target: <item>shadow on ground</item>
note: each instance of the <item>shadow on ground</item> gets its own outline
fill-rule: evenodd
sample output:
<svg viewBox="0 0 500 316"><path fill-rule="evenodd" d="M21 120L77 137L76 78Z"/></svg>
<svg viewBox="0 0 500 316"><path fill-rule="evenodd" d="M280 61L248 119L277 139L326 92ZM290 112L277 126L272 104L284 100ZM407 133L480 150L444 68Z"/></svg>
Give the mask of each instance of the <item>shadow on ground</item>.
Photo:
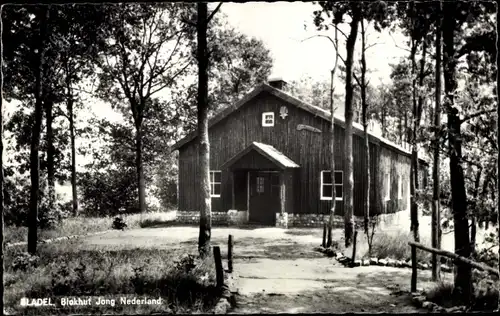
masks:
<svg viewBox="0 0 500 316"><path fill-rule="evenodd" d="M252 270L249 265L240 267L242 275L239 284L241 293L237 297L237 305L232 312L245 314L262 313L327 313L368 312L407 313L423 311L412 305L409 293L409 271L401 269L381 267L373 267L345 268L337 266L314 266L305 262L296 261L295 267L288 273L272 275L273 271L267 270L264 276L260 278L252 273L259 274L263 267L258 265L271 265L271 262L255 264ZM289 262L281 262L281 268L295 266ZM428 276L424 276L419 280L423 286L427 282Z"/></svg>

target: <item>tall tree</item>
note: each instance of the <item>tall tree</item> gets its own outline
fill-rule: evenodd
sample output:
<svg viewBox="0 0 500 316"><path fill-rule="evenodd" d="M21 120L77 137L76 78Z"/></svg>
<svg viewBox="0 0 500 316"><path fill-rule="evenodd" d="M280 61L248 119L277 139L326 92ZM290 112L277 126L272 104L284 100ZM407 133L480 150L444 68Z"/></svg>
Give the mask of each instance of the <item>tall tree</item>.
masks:
<svg viewBox="0 0 500 316"><path fill-rule="evenodd" d="M411 21L410 31L411 41L411 50L410 55L412 79L412 102L413 106L412 115L411 158L410 189L410 195L411 229L413 232L415 241L420 241L419 230L418 207L417 198L417 191L419 187L418 145L417 138L418 131L420 126L423 101L422 89L423 85L425 61L427 50L427 41L428 23L426 23L428 17L421 17L422 12L420 11L421 7L418 3L410 2L409 7L409 14ZM420 71L417 76L416 52L420 44L422 44L422 55L420 63ZM418 79L418 89L417 86L417 77Z"/></svg>
<svg viewBox="0 0 500 316"><path fill-rule="evenodd" d="M369 229L369 224L370 192L370 165L371 167L370 159L369 140L368 131L368 120L367 115L368 105L366 95L367 89L366 70L366 39L365 20L363 16L360 23L361 27L361 79L359 83L361 93L362 115L362 122L364 130L364 150L365 166L363 183L364 182L365 197L363 202L364 216L364 231L368 239Z"/></svg>
<svg viewBox="0 0 500 316"><path fill-rule="evenodd" d="M338 44L338 28L335 28L335 36L334 40L335 46L335 60L333 69L331 70L330 85L330 158L331 170L330 170L332 185L332 205L330 211L328 226L328 237L326 246L329 247L332 245L332 231L334 223L334 219L336 206L336 197L337 195L335 181L335 116L336 108L334 102L334 96L335 90L334 81L339 57Z"/></svg>
<svg viewBox="0 0 500 316"><path fill-rule="evenodd" d="M97 62L98 54L103 51L104 42L108 29L109 25L105 19L107 11L105 6L85 5L68 5L59 7L57 23L54 26L55 32L54 36L57 36L58 64L62 76L60 89L62 93L61 98L65 103L65 111L62 115L67 118L69 124L70 150L71 159L70 166L72 193L72 207L73 215L78 215L78 200L76 170L76 136L77 138L75 119L79 102L79 97L81 90L77 87L84 79L91 80L96 78L90 78Z"/></svg>
<svg viewBox="0 0 500 316"><path fill-rule="evenodd" d="M44 75L43 77L44 69L45 53L47 49L46 41L47 33L47 25L49 18L49 14L50 10L48 5L39 6L37 17L39 21L39 37L37 47L33 49L33 54L36 59L36 67L34 73L35 89L34 93L35 103L35 112L34 116L35 120L32 133L30 157L30 174L31 180L30 203L30 209L28 223L28 252L36 255L37 247L38 208L39 192L39 152L40 136L43 112Z"/></svg>
<svg viewBox="0 0 500 316"><path fill-rule="evenodd" d="M352 82L354 50L357 36L359 23L361 19L361 11L358 4L353 4L352 9L352 13L350 27L350 32L347 39L346 48L346 70L345 103L345 147L344 152L346 157L345 166L345 172L344 172L346 180L344 200L344 212L345 246L347 247L351 245L355 227L354 221L353 202L354 179L353 174L353 170L354 166L353 161L353 132L352 128L353 120L353 106L352 102L353 94L353 86Z"/></svg>
<svg viewBox="0 0 500 316"><path fill-rule="evenodd" d="M46 127L47 149L47 172L49 203L49 207L52 208L54 207L55 199L55 165L54 167L55 154L54 141L53 124L54 119L53 114L53 110L54 102L52 97L48 96L44 102L44 106L46 122Z"/></svg>
<svg viewBox="0 0 500 316"><path fill-rule="evenodd" d="M497 175L500 175L500 105L499 107L500 99L499 95L500 91L500 76L497 69L496 79L497 83L496 87L497 101L497 134L496 132L497 140ZM500 198L497 202L497 225L498 229L497 241L499 245L498 252L498 264L499 276L500 274ZM496 42L496 63L498 68L500 61L500 44L498 40ZM500 288L497 288L499 294L498 297L497 311L500 310ZM498 35L500 32L500 26L497 20L497 26L496 31ZM497 192L500 192L500 181L497 181ZM499 11L497 6L497 11L496 9L497 17Z"/></svg>
<svg viewBox="0 0 500 316"><path fill-rule="evenodd" d="M199 171L200 201L200 225L198 245L200 256L204 257L208 255L210 250L211 228L211 208L210 185L210 162L208 124L208 79L209 57L207 49L207 31L209 22L219 9L222 4L221 2L208 17L207 3L199 2L197 6L197 21L196 25L197 33L197 50L198 72L198 90L197 107L198 129L198 150L200 173Z"/></svg>
<svg viewBox="0 0 500 316"><path fill-rule="evenodd" d="M454 228L455 253L464 257L469 257L471 253L467 205L467 198L465 186L465 179L463 165L464 161L463 148L464 135L461 128L463 123L477 117L495 111L490 108L467 115L460 112L464 109L459 106L457 95L458 90L457 69L458 59L463 55L480 48L487 48L491 41L477 41L477 36L465 37L464 26L471 25L488 20L488 16L496 10L491 3L483 2L443 2L442 34L443 48L443 61L444 89L445 95L443 106L447 114L447 134L452 204ZM455 277L454 291L461 302L468 304L471 298L472 290L472 277L471 268L466 265L458 265ZM486 32L480 31L481 38L488 37L492 32ZM458 37L466 44L458 46Z"/></svg>
<svg viewBox="0 0 500 316"><path fill-rule="evenodd" d="M3 150L4 128L3 130L4 100L3 93L4 92L0 91L0 213L0 228L2 232L0 239L0 260L2 263L0 269L0 273L3 277L4 273L4 238L3 234L4 230L4 192L3 194L4 186L4 171ZM3 87L3 58L0 58L0 78L0 87ZM3 34L3 22L2 15L3 7L0 7L0 34ZM4 57L3 56L3 40L0 40L0 56ZM0 297L4 298L4 287L2 284L0 291Z"/></svg>
<svg viewBox="0 0 500 316"><path fill-rule="evenodd" d="M457 8L455 3L449 3L445 2L443 5L443 20L442 24L443 44L443 62L445 94L445 100L444 105L447 112L450 162L450 168L453 208L453 212L455 231L455 243L456 253L466 258L470 256L470 247L469 232L466 205L466 195L464 181L464 174L460 159L462 155L460 120L458 111L454 106L454 95L457 87L456 70L456 62L454 42L456 26L456 23L454 15ZM455 285L464 303L468 303L470 299L472 282L471 281L471 268L465 265L458 265L455 280Z"/></svg>
<svg viewBox="0 0 500 316"><path fill-rule="evenodd" d="M435 47L436 51L435 60L435 93L434 124L433 157L433 169L432 173L433 179L433 192L432 215L432 229L431 231L432 247L439 249L441 248L440 201L440 184L439 180L440 149L439 145L440 141L440 137L441 121L440 117L441 107L441 18L441 4L439 2L436 22L435 39ZM432 277L435 282L440 278L440 265L438 256L434 253L432 256Z"/></svg>
<svg viewBox="0 0 500 316"><path fill-rule="evenodd" d="M397 5L397 13L400 18L399 26L402 28L404 33L409 37L410 55L409 55L411 71L411 101L412 105L411 118L411 150L410 191L410 202L411 224L410 228L416 241L420 241L419 228L417 193L419 188L418 143L422 115L425 98L424 89L424 79L428 74L426 71L426 61L429 43L429 36L434 8L433 6L427 3L410 1L405 3L401 2ZM420 47L421 49L421 57L419 67L417 64L417 54ZM406 125L407 117L405 112L405 127Z"/></svg>
<svg viewBox="0 0 500 316"><path fill-rule="evenodd" d="M135 141L136 169L140 212L146 212L146 193L143 163L143 128L145 117L145 113L151 105L155 94L176 84L178 77L185 73L191 62L187 49L181 45L189 38L190 28L180 19L186 8L186 4L176 3L158 3L153 5L147 4L122 4L113 6L109 18L112 24L107 48L100 63L100 87L101 97L113 104L123 105L122 101L126 101L129 115L131 114L135 129ZM128 112L125 108L121 107L122 112Z"/></svg>
<svg viewBox="0 0 500 316"><path fill-rule="evenodd" d="M353 202L354 177L353 176L353 142L352 127L354 115L353 103L354 95L354 86L352 81L353 77L357 79L354 73L354 52L360 21L364 18L376 21L375 29L379 30L384 27L388 26L388 21L385 16L392 16L390 9L386 2L381 1L377 1L369 5L354 1L342 2L331 2L318 2L322 9L314 11L314 22L319 31L333 26L338 31L338 25L343 22L344 15L349 15L351 19L350 24L350 29L348 34L342 33L346 38L346 59L342 58L345 68L345 102L344 106L345 128L344 154L346 158L346 162L344 166L344 179L346 179L344 187L344 213L345 243L346 247L351 245L355 227L354 223ZM333 21L325 24L323 13L324 13ZM338 46L330 37L323 35L317 35L329 38L332 43L338 48Z"/></svg>
<svg viewBox="0 0 500 316"><path fill-rule="evenodd" d="M213 112L233 104L240 99L254 87L258 84L267 80L270 75L273 61L269 51L261 40L249 37L228 26L227 21L222 14L213 17L210 23L210 27L207 31L207 48L210 52L211 60L211 64L208 71L209 79L209 97L210 111Z"/></svg>
<svg viewBox="0 0 500 316"><path fill-rule="evenodd" d="M496 87L497 101L497 134L496 132L497 139L497 175L500 175L500 107L498 104L500 103L500 99L499 95L500 91L500 77L497 69L496 79L497 83ZM497 237L497 241L499 245L498 252L498 264L499 276L500 274L500 204L500 198L497 202L497 226L499 230ZM500 61L500 44L498 40L496 42L496 64L498 68ZM498 299L497 311L500 310L500 288L497 288L498 292L499 292ZM497 20L497 26L496 31L498 35L500 32L500 26ZM500 192L500 181L497 181L497 192ZM496 13L498 17L498 4Z"/></svg>

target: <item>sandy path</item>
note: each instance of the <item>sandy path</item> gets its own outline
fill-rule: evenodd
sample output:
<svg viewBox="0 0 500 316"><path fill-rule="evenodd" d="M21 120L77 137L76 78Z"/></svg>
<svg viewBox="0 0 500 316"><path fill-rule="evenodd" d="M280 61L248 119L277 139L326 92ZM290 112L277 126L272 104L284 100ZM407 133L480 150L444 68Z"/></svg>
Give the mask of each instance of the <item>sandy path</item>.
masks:
<svg viewBox="0 0 500 316"><path fill-rule="evenodd" d="M351 268L346 268L337 263L335 259L326 257L313 249L321 243L322 229L238 228L215 227L212 231L212 245L219 245L224 259L227 251L227 235L232 234L234 238L234 269L238 277L236 285L239 291L236 299L237 305L232 312L237 314L262 313L332 313L355 312L377 312L398 313L419 312L410 302L409 290L411 270L407 269L374 266ZM198 233L197 227L169 227L116 231L96 236L90 236L82 240L81 247L130 249L139 248L163 248L196 253ZM418 288L427 288L430 284L430 271L419 271ZM334 240L338 240L342 233L334 230Z"/></svg>
<svg viewBox="0 0 500 316"><path fill-rule="evenodd" d="M317 259L275 260L271 259L237 260L235 265L238 276L237 286L239 292L236 299L237 305L231 313L240 314L269 313L323 313L368 312L407 313L423 311L412 306L408 294L411 269L405 269L375 266L352 268L346 268L336 263L334 259L324 258ZM419 287L430 287L430 274L426 271L419 274Z"/></svg>

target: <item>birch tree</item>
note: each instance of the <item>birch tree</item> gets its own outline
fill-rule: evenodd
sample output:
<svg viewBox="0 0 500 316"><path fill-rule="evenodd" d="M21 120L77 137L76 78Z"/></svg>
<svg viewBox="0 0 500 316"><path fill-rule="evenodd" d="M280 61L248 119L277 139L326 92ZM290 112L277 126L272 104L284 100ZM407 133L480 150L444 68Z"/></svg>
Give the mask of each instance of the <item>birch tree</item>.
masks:
<svg viewBox="0 0 500 316"><path fill-rule="evenodd" d="M210 21L219 9L222 4L221 2L211 13L209 17L208 14L207 4L200 1L197 5L197 20L196 24L197 36L198 85L197 111L198 133L198 142L199 172L200 220L200 225L198 245L199 252L201 257L207 256L210 250L211 230L211 208L210 185L210 149L208 129L208 83L209 53L207 49L207 30Z"/></svg>

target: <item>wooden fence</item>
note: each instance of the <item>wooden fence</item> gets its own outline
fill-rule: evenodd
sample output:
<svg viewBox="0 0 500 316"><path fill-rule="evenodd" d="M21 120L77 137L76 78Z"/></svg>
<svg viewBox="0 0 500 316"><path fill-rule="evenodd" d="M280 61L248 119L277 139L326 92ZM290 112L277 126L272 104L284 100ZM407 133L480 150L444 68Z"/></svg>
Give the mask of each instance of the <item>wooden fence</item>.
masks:
<svg viewBox="0 0 500 316"><path fill-rule="evenodd" d="M218 288L222 287L224 283L224 271L223 267L221 254L219 246L213 246L213 254L215 263L216 271L216 283ZM228 266L227 272L232 274L233 268L233 236L229 234L228 239L228 250L227 254Z"/></svg>
<svg viewBox="0 0 500 316"><path fill-rule="evenodd" d="M412 268L411 287L411 291L415 293L417 286L417 261L416 250L417 248L431 253L449 258L454 260L456 265L458 263L468 265L482 271L485 271L498 277L499 273L498 269L493 268L489 266L482 264L448 251L440 249L432 248L419 243L410 241L408 244L411 248L411 256Z"/></svg>

